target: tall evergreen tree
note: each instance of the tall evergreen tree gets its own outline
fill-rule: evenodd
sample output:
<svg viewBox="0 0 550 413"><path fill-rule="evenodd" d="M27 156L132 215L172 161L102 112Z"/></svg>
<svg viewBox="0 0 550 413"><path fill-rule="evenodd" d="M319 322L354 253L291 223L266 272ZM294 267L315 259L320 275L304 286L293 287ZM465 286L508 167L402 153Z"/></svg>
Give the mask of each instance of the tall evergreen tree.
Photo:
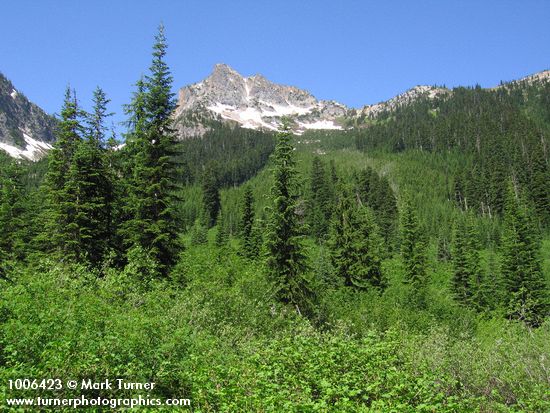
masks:
<svg viewBox="0 0 550 413"><path fill-rule="evenodd" d="M178 240L176 218L174 210L177 170L174 160L177 150L177 143L172 123L172 114L175 107L174 95L171 90L172 78L165 60L167 45L163 26L160 26L153 48L153 57L149 72L143 81L138 82L138 90L128 108L132 128L129 134L130 139L128 153L132 156L127 185L129 201L126 206L127 221L124 223L122 232L128 246L138 245L151 253L160 266L163 275L175 261L180 247Z"/></svg>
<svg viewBox="0 0 550 413"><path fill-rule="evenodd" d="M208 229L203 225L203 219L197 218L194 223L193 227L191 229L191 238L190 240L192 245L202 245L208 243Z"/></svg>
<svg viewBox="0 0 550 413"><path fill-rule="evenodd" d="M373 207L375 210L375 214L380 231L389 250L391 250L393 246L398 222L398 215L397 200L388 180L386 176L381 176L378 182L378 190L376 200Z"/></svg>
<svg viewBox="0 0 550 413"><path fill-rule="evenodd" d="M386 244L390 250L393 243L397 217L397 202L388 180L386 177L380 177L372 168L368 167L360 173L357 180L359 197L365 205L368 205L374 212L378 226Z"/></svg>
<svg viewBox="0 0 550 413"><path fill-rule="evenodd" d="M413 304L421 307L425 305L425 298L427 281L426 264L426 244L425 235L420 225L416 212L408 199L405 198L401 214L401 243L400 247L405 267L405 282L412 287L412 294Z"/></svg>
<svg viewBox="0 0 550 413"><path fill-rule="evenodd" d="M492 292L492 288L486 275L481 267L481 259L480 254L481 246L479 236L473 214L468 214L466 223L467 247L467 271L469 275L469 281L471 293L470 298L471 305L478 311L486 310L490 307L489 302L489 297Z"/></svg>
<svg viewBox="0 0 550 413"><path fill-rule="evenodd" d="M480 249L479 236L472 214L468 214L468 216L459 218L455 221L453 236L452 260L453 264L452 291L456 300L463 305L471 307L479 311L487 309L488 305L489 286L480 264Z"/></svg>
<svg viewBox="0 0 550 413"><path fill-rule="evenodd" d="M547 287L542 271L539 253L539 242L525 203L516 194L512 183L509 182L505 206L504 227L501 246L502 254L501 272L505 288L505 295L507 312L510 317L518 319L534 326L539 325L548 314L548 304Z"/></svg>
<svg viewBox="0 0 550 413"><path fill-rule="evenodd" d="M21 179L21 172L15 161L10 162L0 170L0 257L11 257L19 260L23 259L26 248L29 241L27 234L28 228L28 223L24 221L27 210L25 193Z"/></svg>
<svg viewBox="0 0 550 413"><path fill-rule="evenodd" d="M329 242L333 264L339 277L344 280L345 285L358 289L366 289L370 287L384 288L386 284L381 272L381 264L383 253L382 239L379 235L372 210L368 206L359 205L347 196L343 195L335 211L334 217L331 228L331 235Z"/></svg>
<svg viewBox="0 0 550 413"><path fill-rule="evenodd" d="M101 88L97 88L94 92L93 105L93 112L87 115L89 127L83 141L77 145L68 173L66 187L68 192L74 203L74 222L70 223L78 235L78 239L73 240L73 248L78 258L86 258L91 264L96 265L102 261L110 245L111 236L114 231L112 222L113 184L114 179L107 163L106 151L103 146L106 133L105 121L107 106L109 101Z"/></svg>
<svg viewBox="0 0 550 413"><path fill-rule="evenodd" d="M309 201L310 205L308 217L309 225L311 234L318 239L322 238L328 231L329 222L331 217L331 196L324 165L317 155L312 162L312 168L310 180L310 188Z"/></svg>
<svg viewBox="0 0 550 413"><path fill-rule="evenodd" d="M466 228L463 218L458 218L455 222L453 233L452 261L453 265L452 288L453 295L456 301L463 305L468 305L470 302L470 298L472 293L471 289L469 268L468 263L468 246Z"/></svg>
<svg viewBox="0 0 550 413"><path fill-rule="evenodd" d="M295 305L300 311L309 310L311 302L312 293L306 273L308 269L307 258L302 244L303 232L296 212L297 196L295 163L293 157L293 147L291 143L291 133L286 124L277 136L278 140L274 154L273 185L271 189L272 202L270 219L268 223L266 244L267 250L267 264L269 276L275 287L275 295L280 301Z"/></svg>
<svg viewBox="0 0 550 413"><path fill-rule="evenodd" d="M216 234L215 243L217 247L221 247L227 245L227 244L229 240L229 236L225 222L225 218L223 213L220 209L219 214L217 221L217 230Z"/></svg>
<svg viewBox="0 0 550 413"><path fill-rule="evenodd" d="M247 186L244 193L243 200L241 222L241 232L242 242L241 251L243 255L248 258L254 258L258 256L259 250L258 234L255 225L254 200L251 187Z"/></svg>
<svg viewBox="0 0 550 413"><path fill-rule="evenodd" d="M205 225L209 228L215 225L221 206L219 188L219 184L214 165L210 163L206 168L202 180L203 204L205 221Z"/></svg>
<svg viewBox="0 0 550 413"><path fill-rule="evenodd" d="M349 229L349 215L353 205L349 191L344 187L339 195L337 204L334 210L330 230L330 235L328 244L330 251L331 260L339 279L343 281L347 280L349 269L353 261L352 250L346 247L352 244L352 233Z"/></svg>
<svg viewBox="0 0 550 413"><path fill-rule="evenodd" d="M94 93L94 112L87 115L79 109L74 93L67 89L59 126L56 145L51 154L48 172L46 176L46 184L49 204L47 233L41 238L49 240L54 248L66 258L90 263L96 265L101 262L108 247L113 229L111 223L111 206L113 198L113 179L106 161L105 150L102 145L105 135L105 127L106 107L109 101L99 87ZM86 129L81 122L83 115L90 126Z"/></svg>
<svg viewBox="0 0 550 413"><path fill-rule="evenodd" d="M74 155L82 139L83 126L80 121L81 113L74 92L67 88L56 135L56 142L49 156L49 164L45 182L47 189L48 208L46 221L47 225L40 239L49 245L56 251L66 258L73 259L78 258L81 252L79 247L80 237L78 227L75 223L75 199L68 189L69 176Z"/></svg>

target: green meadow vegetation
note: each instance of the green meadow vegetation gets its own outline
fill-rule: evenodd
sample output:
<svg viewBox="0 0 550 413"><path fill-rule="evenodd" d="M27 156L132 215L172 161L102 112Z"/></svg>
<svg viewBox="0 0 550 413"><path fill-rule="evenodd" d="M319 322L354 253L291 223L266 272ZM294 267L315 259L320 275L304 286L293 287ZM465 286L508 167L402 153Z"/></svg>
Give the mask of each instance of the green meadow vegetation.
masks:
<svg viewBox="0 0 550 413"><path fill-rule="evenodd" d="M32 164L18 163L4 156L0 160L0 399L36 396L36 391L9 389L7 380L20 378L101 379L125 378L134 382L155 382L154 390L88 390L85 396L115 398L142 396L191 399L190 412L544 412L550 411L550 239L549 84L516 84L493 91L458 88L450 98L424 99L374 120L365 119L350 131L308 132L295 137L285 128L275 135L219 125L200 139L177 142L171 115L174 108L170 72L164 61L166 42L161 28L155 42L149 74L140 80L127 110L129 122L125 148L118 150L106 130L108 98L100 88L94 94L94 112L85 115L68 89L53 150L45 160ZM41 397L78 398L82 390L41 390Z"/></svg>

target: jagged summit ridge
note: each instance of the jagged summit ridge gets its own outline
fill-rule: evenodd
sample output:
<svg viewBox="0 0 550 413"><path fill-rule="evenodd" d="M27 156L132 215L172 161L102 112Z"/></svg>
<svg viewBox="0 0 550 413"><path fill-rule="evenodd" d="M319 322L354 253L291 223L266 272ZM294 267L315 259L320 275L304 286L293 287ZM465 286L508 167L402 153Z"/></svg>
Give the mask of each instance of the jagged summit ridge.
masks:
<svg viewBox="0 0 550 413"><path fill-rule="evenodd" d="M213 115L229 121L233 121L246 128L275 130L279 128L283 117L289 117L294 121L293 128L296 133L300 133L307 129L342 129L337 120L347 114L347 107L334 101L324 101L318 100L307 91L291 86L287 86L274 83L259 74L247 77L241 75L226 64L216 64L210 76L200 82L182 88L179 92L176 118L188 112L206 109Z"/></svg>

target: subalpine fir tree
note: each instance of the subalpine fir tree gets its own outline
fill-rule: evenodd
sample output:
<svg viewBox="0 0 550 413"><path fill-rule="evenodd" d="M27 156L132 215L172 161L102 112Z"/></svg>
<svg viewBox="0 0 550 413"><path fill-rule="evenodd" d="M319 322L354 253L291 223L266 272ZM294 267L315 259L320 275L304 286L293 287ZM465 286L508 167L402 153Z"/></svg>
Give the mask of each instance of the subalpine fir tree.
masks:
<svg viewBox="0 0 550 413"><path fill-rule="evenodd" d="M357 179L358 191L360 197L363 203L371 208L374 212L377 224L387 246L391 248L394 239L397 217L397 202L387 177L380 177L372 168L368 167L360 173Z"/></svg>
<svg viewBox="0 0 550 413"><path fill-rule="evenodd" d="M127 183L128 201L126 208L127 221L124 223L122 231L127 246L139 245L156 259L164 275L174 263L180 248L177 231L176 217L174 209L177 198L175 194L177 169L174 160L177 150L177 144L172 116L175 105L174 95L171 90L172 78L165 60L167 45L163 26L160 26L153 48L153 58L149 73L138 85L138 90L128 108L132 129L129 134L128 154L133 158L130 163Z"/></svg>
<svg viewBox="0 0 550 413"><path fill-rule="evenodd" d="M208 243L208 229L204 226L202 218L197 218L191 230L191 236L190 240L192 245L202 245Z"/></svg>
<svg viewBox="0 0 550 413"><path fill-rule="evenodd" d="M489 188L485 191L488 193L488 202L490 207L491 215L497 215L502 216L504 205L504 200L506 189L506 169L504 159L505 159L502 147L497 145L493 148L493 152L489 159L489 168L491 172L490 178L488 184Z"/></svg>
<svg viewBox="0 0 550 413"><path fill-rule="evenodd" d="M470 299L470 303L476 310L481 311L489 309L489 296L492 292L488 280L481 267L481 259L480 254L481 246L477 229L473 214L469 214L466 221L467 249L467 271L469 275L469 282L471 290Z"/></svg>
<svg viewBox="0 0 550 413"><path fill-rule="evenodd" d="M217 221L217 230L216 234L215 243L217 247L221 247L227 245L229 238L227 227L225 224L225 219L224 215L220 209Z"/></svg>
<svg viewBox="0 0 550 413"><path fill-rule="evenodd" d="M472 287L470 283L471 278L470 275L468 261L468 247L466 226L463 218L458 218L455 222L453 233L452 260L453 268L453 275L451 281L452 292L456 301L462 305L469 305L472 292Z"/></svg>
<svg viewBox="0 0 550 413"><path fill-rule="evenodd" d="M5 258L10 257L17 260L23 259L27 244L29 240L27 239L28 224L25 220L25 216L27 211L23 186L21 180L20 170L18 165L13 161L7 164L0 172L0 255Z"/></svg>
<svg viewBox="0 0 550 413"><path fill-rule="evenodd" d="M344 280L345 285L358 289L376 288L381 289L385 287L386 283L381 270L381 262L383 254L383 241L378 232L378 227L375 221L373 212L369 207L359 204L348 196L343 195L336 209L331 228L331 235L329 242L333 264L339 277Z"/></svg>
<svg viewBox="0 0 550 413"><path fill-rule="evenodd" d="M539 254L539 240L535 229L531 221L529 212L525 203L516 193L511 181L508 186L504 215L504 226L501 244L502 257L501 266L501 273L505 289L505 304L508 316L521 320L530 325L539 326L548 314L548 305L547 286L542 272Z"/></svg>
<svg viewBox="0 0 550 413"><path fill-rule="evenodd" d="M254 201L251 187L247 186L244 191L241 221L241 239L242 237L241 251L242 255L250 259L256 258L259 253L259 244L257 231L255 225Z"/></svg>
<svg viewBox="0 0 550 413"><path fill-rule="evenodd" d="M82 141L78 143L67 175L66 189L73 201L73 207L74 219L70 226L78 237L71 240L72 249L78 259L86 258L93 266L101 263L110 245L111 236L113 232L112 219L113 187L113 177L107 163L106 151L103 146L106 132L105 124L105 117L108 116L107 109L108 100L105 93L98 87L94 92L94 103L93 112L87 115L89 127Z"/></svg>
<svg viewBox="0 0 550 413"><path fill-rule="evenodd" d="M416 212L407 198L403 202L401 217L401 240L400 249L403 259L405 267L405 282L411 286L411 297L414 305L421 307L425 305L425 298L427 282L426 263L426 244L425 235L420 225Z"/></svg>
<svg viewBox="0 0 550 413"><path fill-rule="evenodd" d="M272 204L271 209L271 215L268 223L266 243L267 251L267 265L270 278L274 285L276 298L282 302L292 304L301 312L310 310L312 294L309 281L305 274L308 269L307 259L302 242L303 238L303 233L296 210L297 199L296 176L295 163L293 157L293 147L291 143L291 133L286 124L277 136L277 142L274 155L273 185L271 189Z"/></svg>
<svg viewBox="0 0 550 413"><path fill-rule="evenodd" d="M116 235L123 245L123 250L127 250L137 244L138 238L134 233L139 230L139 221L136 216L138 212L136 205L137 200L145 197L139 190L139 181L143 178L139 175L134 175L134 171L139 169L138 164L143 162L143 155L138 156L144 145L144 136L146 135L147 117L145 104L146 96L146 85L143 75L135 84L136 89L133 93L131 103L124 105L124 111L128 118L126 122L127 131L124 135L125 144L122 148L118 157L119 163L116 165L124 179L120 180L118 187L120 194L119 199L115 201L119 226ZM110 155L111 163L115 161L116 154L112 150Z"/></svg>
<svg viewBox="0 0 550 413"><path fill-rule="evenodd" d="M331 195L327 178L325 168L320 158L316 156L313 160L310 181L310 205L308 217L310 233L318 239L322 238L328 231L329 223L331 216Z"/></svg>
<svg viewBox="0 0 550 413"><path fill-rule="evenodd" d="M132 170L136 155L139 148L140 140L145 133L146 135L147 120L146 103L146 83L143 75L135 84L136 89L133 93L131 102L124 106L125 113L129 118L126 123L128 130L125 136L126 143L124 147L123 147L125 155L124 172L126 175L130 175Z"/></svg>
<svg viewBox="0 0 550 413"><path fill-rule="evenodd" d="M357 178L359 195L363 203L372 207L372 208L376 208L377 199L379 190L379 176L372 168L368 167L360 172L359 176Z"/></svg>
<svg viewBox="0 0 550 413"><path fill-rule="evenodd" d="M338 278L343 281L347 280L349 269L353 260L353 256L351 255L352 249L345 247L352 244L352 232L348 229L350 220L349 215L353 205L351 198L350 191L344 187L338 197L338 201L333 214L330 230L330 235L328 243L330 251L331 260Z"/></svg>
<svg viewBox="0 0 550 413"><path fill-rule="evenodd" d="M81 112L78 106L74 92L67 88L56 135L56 142L49 155L49 162L48 171L45 178L48 205L44 231L39 238L53 250L60 254L65 258L72 259L78 258L81 252L79 247L80 237L78 227L75 223L75 212L76 200L68 189L68 179L74 155L82 139L83 126L80 121Z"/></svg>
<svg viewBox="0 0 550 413"><path fill-rule="evenodd" d="M382 176L378 182L378 189L373 207L375 210L375 217L385 242L389 250L393 246L398 220L397 200L386 176Z"/></svg>
<svg viewBox="0 0 550 413"><path fill-rule="evenodd" d="M204 212L204 216L206 220L205 224L209 228L215 225L220 209L221 203L220 198L218 178L217 178L214 166L210 163L206 168L202 180L203 204Z"/></svg>

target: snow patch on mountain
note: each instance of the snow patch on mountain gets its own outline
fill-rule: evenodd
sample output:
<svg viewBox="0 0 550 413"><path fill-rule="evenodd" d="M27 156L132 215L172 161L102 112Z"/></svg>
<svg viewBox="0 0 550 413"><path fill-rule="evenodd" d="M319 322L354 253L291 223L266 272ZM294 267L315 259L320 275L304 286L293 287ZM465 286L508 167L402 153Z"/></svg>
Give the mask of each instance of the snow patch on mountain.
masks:
<svg viewBox="0 0 550 413"><path fill-rule="evenodd" d="M311 123L299 123L300 126L306 129L318 129L325 130L334 129L339 130L343 129L342 127L329 120L321 120Z"/></svg>
<svg viewBox="0 0 550 413"><path fill-rule="evenodd" d="M24 149L19 148L15 146L5 143L0 143L0 148L6 152L11 156L18 159L25 159L35 161L43 157L53 146L45 142L39 141L31 137L26 131L22 131L24 140L26 144Z"/></svg>

